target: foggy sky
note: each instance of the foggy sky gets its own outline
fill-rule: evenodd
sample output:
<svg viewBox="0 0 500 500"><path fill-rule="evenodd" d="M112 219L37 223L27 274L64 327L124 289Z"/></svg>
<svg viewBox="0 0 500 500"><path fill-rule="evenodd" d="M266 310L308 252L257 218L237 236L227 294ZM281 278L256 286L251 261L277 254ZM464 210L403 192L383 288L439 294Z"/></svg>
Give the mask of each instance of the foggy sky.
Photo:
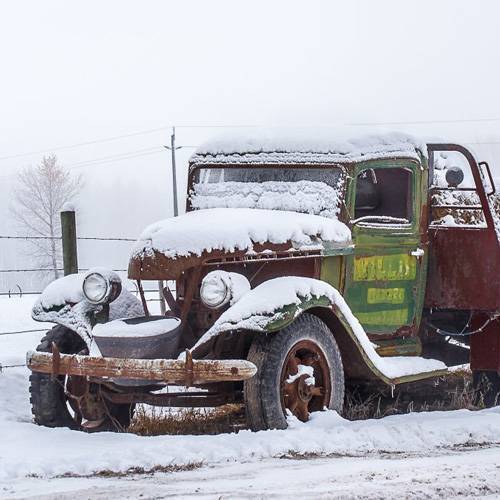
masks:
<svg viewBox="0 0 500 500"><path fill-rule="evenodd" d="M169 125L177 125L178 145L196 146L221 129L202 125L228 125L299 126L389 122L388 128L426 135L436 135L467 143L500 141L500 121L486 121L500 118L500 73L498 60L500 4L494 0L462 1L200 1L22 1L0 2L0 157L18 156L0 160L0 229L11 232L7 209L15 171L38 162L44 152L57 154L62 164L86 176L86 186L79 200L79 228L87 235L136 236L145 225L171 214L170 155L161 146L169 142ZM93 247L81 250L83 261L107 260L125 265L127 249ZM482 158L489 160L500 178L500 150L497 144L470 144ZM0 242L0 268L20 258L14 247ZM186 147L178 151L181 196L185 189L185 166L192 148ZM67 149L63 147L163 127L159 131ZM122 161L82 162L131 152L138 156Z"/></svg>

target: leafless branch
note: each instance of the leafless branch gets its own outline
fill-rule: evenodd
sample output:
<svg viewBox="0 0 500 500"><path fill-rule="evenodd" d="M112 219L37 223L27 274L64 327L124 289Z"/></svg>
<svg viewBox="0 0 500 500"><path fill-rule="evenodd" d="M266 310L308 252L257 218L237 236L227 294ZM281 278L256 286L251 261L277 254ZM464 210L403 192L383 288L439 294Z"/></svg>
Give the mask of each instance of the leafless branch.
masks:
<svg viewBox="0 0 500 500"><path fill-rule="evenodd" d="M56 155L51 155L43 158L38 166L28 168L19 173L13 198L14 203L11 209L12 216L21 230L29 235L53 237L61 235L60 212L64 205L74 199L79 193L83 186L83 180L81 176L73 176L58 164ZM61 266L61 257L62 253L60 242L54 239L47 240L28 240L31 247L28 253L42 267L50 267L53 271L54 277L58 278L58 270Z"/></svg>

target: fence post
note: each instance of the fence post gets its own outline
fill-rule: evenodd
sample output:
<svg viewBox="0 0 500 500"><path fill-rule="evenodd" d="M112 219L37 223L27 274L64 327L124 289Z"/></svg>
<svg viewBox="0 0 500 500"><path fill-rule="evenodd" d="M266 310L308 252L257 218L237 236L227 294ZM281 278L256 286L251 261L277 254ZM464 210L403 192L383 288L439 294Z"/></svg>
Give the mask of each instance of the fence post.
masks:
<svg viewBox="0 0 500 500"><path fill-rule="evenodd" d="M64 273L65 277L66 275L78 273L77 245L76 224L75 210L71 209L61 211L60 215L61 219L62 239L63 261Z"/></svg>

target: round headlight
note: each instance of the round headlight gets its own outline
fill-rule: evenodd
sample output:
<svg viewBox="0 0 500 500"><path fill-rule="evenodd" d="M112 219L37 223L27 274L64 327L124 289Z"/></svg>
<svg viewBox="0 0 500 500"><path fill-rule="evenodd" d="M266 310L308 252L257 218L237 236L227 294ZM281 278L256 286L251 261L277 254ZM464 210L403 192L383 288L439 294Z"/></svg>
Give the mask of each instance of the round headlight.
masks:
<svg viewBox="0 0 500 500"><path fill-rule="evenodd" d="M110 283L101 273L94 272L87 275L84 280L83 285L83 292L87 300L92 303L98 304L106 301L109 295L110 289Z"/></svg>
<svg viewBox="0 0 500 500"><path fill-rule="evenodd" d="M200 290L200 297L204 305L210 308L218 308L223 306L231 299L231 295L229 286L219 273L216 271L211 273L210 273L203 279Z"/></svg>
<svg viewBox="0 0 500 500"><path fill-rule="evenodd" d="M94 304L99 304L110 303L117 299L121 292L122 287L120 277L114 272L100 267L91 269L84 278L82 286L84 297L90 302Z"/></svg>

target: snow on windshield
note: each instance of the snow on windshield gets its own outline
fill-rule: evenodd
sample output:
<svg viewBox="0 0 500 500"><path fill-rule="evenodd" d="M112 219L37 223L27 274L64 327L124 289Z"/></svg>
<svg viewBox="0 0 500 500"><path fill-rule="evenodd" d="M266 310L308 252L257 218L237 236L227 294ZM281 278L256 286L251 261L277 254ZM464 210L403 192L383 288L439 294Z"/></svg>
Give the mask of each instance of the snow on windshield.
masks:
<svg viewBox="0 0 500 500"><path fill-rule="evenodd" d="M191 197L191 204L194 209L221 208L252 208L301 212L329 217L337 217L339 212L342 190L344 186L345 177L343 169L337 168L275 168L271 167L253 168L232 168L204 168L196 171Z"/></svg>

